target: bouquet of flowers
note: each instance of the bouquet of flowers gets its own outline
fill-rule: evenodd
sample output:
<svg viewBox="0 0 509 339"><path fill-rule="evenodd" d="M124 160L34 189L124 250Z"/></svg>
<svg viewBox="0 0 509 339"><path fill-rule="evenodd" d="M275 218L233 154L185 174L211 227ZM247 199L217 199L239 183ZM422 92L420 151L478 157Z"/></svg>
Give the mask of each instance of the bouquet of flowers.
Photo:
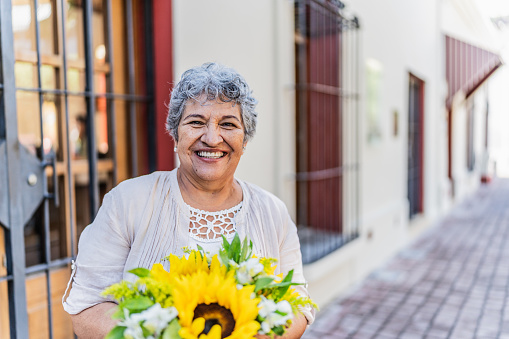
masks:
<svg viewBox="0 0 509 339"><path fill-rule="evenodd" d="M125 281L112 285L103 291L103 296L110 296L119 303L112 318L120 319L116 327L108 334L107 339L127 338L132 339L145 338L160 339L240 339L253 338L257 333L271 336L284 334L286 328L302 307L318 307L309 298L301 296L290 287L297 284L292 282L293 270L284 277L274 275L276 260L269 258L257 258L252 253L252 243L245 238L242 243L237 233L230 244L223 236L223 243L218 255L208 256L200 246L197 250L185 250L186 255L181 257L170 255L164 259L170 261L170 272L166 271L160 263L154 264L151 270L139 268L129 271L139 277L134 283Z"/></svg>

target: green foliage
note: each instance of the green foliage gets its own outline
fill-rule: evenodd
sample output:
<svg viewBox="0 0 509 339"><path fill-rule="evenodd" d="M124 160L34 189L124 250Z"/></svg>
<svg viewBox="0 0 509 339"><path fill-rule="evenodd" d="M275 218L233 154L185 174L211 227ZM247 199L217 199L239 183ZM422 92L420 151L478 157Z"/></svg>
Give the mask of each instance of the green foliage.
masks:
<svg viewBox="0 0 509 339"><path fill-rule="evenodd" d="M253 245L252 241L248 241L247 237L241 242L239 235L236 233L231 243L229 243L225 236L222 234L223 245L219 252L219 257L223 265L227 266L228 269L230 269L231 263L230 261L235 262L237 265L247 260L252 257L253 249Z"/></svg>
<svg viewBox="0 0 509 339"><path fill-rule="evenodd" d="M162 334L162 339L181 339L179 333L180 328L181 330L181 326L176 318L169 323L169 324Z"/></svg>
<svg viewBox="0 0 509 339"><path fill-rule="evenodd" d="M273 277L264 277L257 279L255 282L255 293L259 291L267 288L274 279Z"/></svg>
<svg viewBox="0 0 509 339"><path fill-rule="evenodd" d="M139 295L139 291L135 287L133 283L126 281L121 281L120 283L114 284L104 290L101 295L106 297L111 296L117 301L121 302L124 300L133 298Z"/></svg>
<svg viewBox="0 0 509 339"><path fill-rule="evenodd" d="M273 330L274 333L279 336L283 336L285 331L285 327L280 325L281 326L274 327Z"/></svg>
<svg viewBox="0 0 509 339"><path fill-rule="evenodd" d="M140 267L131 270L128 272L132 273L141 278L148 277L150 274L150 270L149 270L145 268Z"/></svg>
<svg viewBox="0 0 509 339"><path fill-rule="evenodd" d="M148 308L153 305L154 305L154 303L149 297L143 296L137 296L137 297L130 299L128 299L119 304L119 307L123 309L128 309L131 313L135 313L140 312Z"/></svg>
<svg viewBox="0 0 509 339"><path fill-rule="evenodd" d="M277 303L282 300L288 301L295 315L303 308L311 306L318 309L317 305L309 298L300 296L291 286L303 284L292 282L294 273L292 269L280 282L276 282L277 276L273 275L277 260L272 258L257 258L253 256L253 242L245 238L241 241L239 235L236 233L231 243L222 235L223 242L218 254L221 264L225 266L229 273L237 278L237 283L245 285L253 284L255 293L258 297L262 296ZM125 281L112 285L103 291L101 295L111 297L119 303L111 318L123 320L133 314L142 312L157 303L163 308L167 308L173 306L173 285L151 278L151 271L145 268L136 268L128 271L138 277L135 283ZM167 325L163 332L159 334L158 339L181 339L178 331L182 328L177 317ZM126 329L125 322L117 326L107 335L105 339L117 339L124 338L124 333ZM271 337L284 335L286 327L282 325L272 328L268 335ZM185 254L199 253L202 258L207 257L203 248L198 245L198 252L184 247ZM144 326L144 321L139 324L145 338L153 335ZM266 321L258 315L257 320L261 322ZM278 311L274 311L283 316L287 315ZM290 324L290 319L286 325Z"/></svg>
<svg viewBox="0 0 509 339"><path fill-rule="evenodd" d="M126 329L126 327L121 326L117 326L105 336L105 339L123 339L124 337L124 332Z"/></svg>

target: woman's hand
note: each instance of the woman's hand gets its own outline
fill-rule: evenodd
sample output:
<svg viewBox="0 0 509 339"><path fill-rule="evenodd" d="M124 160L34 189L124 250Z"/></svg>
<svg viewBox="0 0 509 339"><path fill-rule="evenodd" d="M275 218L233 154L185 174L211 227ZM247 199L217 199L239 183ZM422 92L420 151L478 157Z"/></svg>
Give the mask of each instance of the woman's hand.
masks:
<svg viewBox="0 0 509 339"><path fill-rule="evenodd" d="M112 310L117 304L110 302L106 302L90 307L75 315L71 315L71 319L73 324L73 328L76 335L81 339L91 339L104 338L113 328L119 320L111 320Z"/></svg>
<svg viewBox="0 0 509 339"><path fill-rule="evenodd" d="M285 333L282 337L280 336L275 336L274 339L296 339L301 338L306 329L307 324L307 320L304 315L300 314L293 320L293 321L290 327L286 329ZM258 339L270 339L270 337L266 335L256 335L255 337Z"/></svg>

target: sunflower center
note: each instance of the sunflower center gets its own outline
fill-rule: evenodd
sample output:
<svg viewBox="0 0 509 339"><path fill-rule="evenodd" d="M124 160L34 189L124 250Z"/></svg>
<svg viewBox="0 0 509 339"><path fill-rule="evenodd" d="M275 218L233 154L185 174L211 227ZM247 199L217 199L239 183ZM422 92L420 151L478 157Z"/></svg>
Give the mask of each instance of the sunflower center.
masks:
<svg viewBox="0 0 509 339"><path fill-rule="evenodd" d="M233 315L230 310L216 303L209 304L200 304L195 308L194 312L194 316L193 320L200 317L205 319L205 327L202 334L208 334L208 333L214 325L220 325L221 329L221 338L225 338L229 336L233 332L235 325L235 321Z"/></svg>

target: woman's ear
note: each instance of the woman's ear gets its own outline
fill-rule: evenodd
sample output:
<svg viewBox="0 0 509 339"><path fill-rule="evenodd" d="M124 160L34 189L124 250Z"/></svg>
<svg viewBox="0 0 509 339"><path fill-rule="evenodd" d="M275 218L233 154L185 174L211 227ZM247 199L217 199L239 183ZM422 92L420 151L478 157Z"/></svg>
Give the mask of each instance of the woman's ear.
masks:
<svg viewBox="0 0 509 339"><path fill-rule="evenodd" d="M243 145L242 154L244 154L246 150L247 143L246 141Z"/></svg>
<svg viewBox="0 0 509 339"><path fill-rule="evenodd" d="M171 133L170 136L172 137L174 145L174 151L176 154L177 150L177 145L178 143L174 135L174 133Z"/></svg>

